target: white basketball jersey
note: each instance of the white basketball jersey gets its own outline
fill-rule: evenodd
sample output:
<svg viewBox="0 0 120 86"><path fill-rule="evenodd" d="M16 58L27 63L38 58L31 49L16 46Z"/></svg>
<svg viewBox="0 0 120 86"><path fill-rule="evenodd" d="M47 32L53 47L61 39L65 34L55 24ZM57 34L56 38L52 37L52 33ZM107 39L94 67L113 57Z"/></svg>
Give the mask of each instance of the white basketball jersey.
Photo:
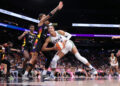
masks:
<svg viewBox="0 0 120 86"><path fill-rule="evenodd" d="M112 64L116 64L117 62L116 61L116 57L114 55L113 59L111 56L110 59Z"/></svg>
<svg viewBox="0 0 120 86"><path fill-rule="evenodd" d="M55 44L58 42L62 42L68 39L64 36L60 34L56 31L55 30L56 34L56 37L54 37L50 35L50 38L52 43Z"/></svg>

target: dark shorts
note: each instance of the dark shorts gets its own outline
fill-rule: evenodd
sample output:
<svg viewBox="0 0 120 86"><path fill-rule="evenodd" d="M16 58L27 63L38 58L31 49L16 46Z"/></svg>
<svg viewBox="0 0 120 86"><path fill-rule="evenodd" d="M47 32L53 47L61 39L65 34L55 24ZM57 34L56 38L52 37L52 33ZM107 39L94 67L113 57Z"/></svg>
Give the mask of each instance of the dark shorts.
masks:
<svg viewBox="0 0 120 86"><path fill-rule="evenodd" d="M40 39L39 38L36 46L33 46L33 50L34 52L38 52L39 53L40 52L43 45L45 41L45 39L41 38ZM35 48L34 49L34 47L35 47Z"/></svg>
<svg viewBox="0 0 120 86"><path fill-rule="evenodd" d="M2 60L3 56L2 58L3 54L1 52L0 54L0 65L2 61Z"/></svg>
<svg viewBox="0 0 120 86"><path fill-rule="evenodd" d="M25 47L21 50L24 52L24 50L28 51L29 53L33 51L32 47L33 48L32 46L26 46L28 45L24 46Z"/></svg>
<svg viewBox="0 0 120 86"><path fill-rule="evenodd" d="M8 64L9 62L9 61L5 59L4 59L0 61L0 65L1 63Z"/></svg>

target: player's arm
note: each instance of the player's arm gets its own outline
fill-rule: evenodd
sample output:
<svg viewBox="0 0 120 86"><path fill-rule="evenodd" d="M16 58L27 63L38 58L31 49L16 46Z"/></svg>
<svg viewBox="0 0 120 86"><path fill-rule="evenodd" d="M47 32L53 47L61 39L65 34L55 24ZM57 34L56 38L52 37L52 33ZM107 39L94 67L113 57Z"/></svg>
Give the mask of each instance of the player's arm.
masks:
<svg viewBox="0 0 120 86"><path fill-rule="evenodd" d="M50 40L49 36L45 41L44 45L43 43L42 51L48 51L55 50L55 47L47 48L49 47L47 47L50 41Z"/></svg>
<svg viewBox="0 0 120 86"><path fill-rule="evenodd" d="M109 58L110 63L111 65L111 58Z"/></svg>
<svg viewBox="0 0 120 86"><path fill-rule="evenodd" d="M120 39L120 36L113 36L112 39Z"/></svg>
<svg viewBox="0 0 120 86"><path fill-rule="evenodd" d="M18 49L10 48L11 51L20 52L20 50Z"/></svg>
<svg viewBox="0 0 120 86"><path fill-rule="evenodd" d="M115 59L116 63L117 61L117 56Z"/></svg>
<svg viewBox="0 0 120 86"><path fill-rule="evenodd" d="M62 30L58 30L58 33L66 37L68 41L72 36L70 33L69 33Z"/></svg>
<svg viewBox="0 0 120 86"><path fill-rule="evenodd" d="M63 3L64 2L60 1L57 7L50 12L47 16L41 19L38 25L39 26L40 26L46 21L54 15L57 11L62 9L63 5Z"/></svg>
<svg viewBox="0 0 120 86"><path fill-rule="evenodd" d="M25 31L25 32L17 38L20 40L28 33L28 32L29 31Z"/></svg>

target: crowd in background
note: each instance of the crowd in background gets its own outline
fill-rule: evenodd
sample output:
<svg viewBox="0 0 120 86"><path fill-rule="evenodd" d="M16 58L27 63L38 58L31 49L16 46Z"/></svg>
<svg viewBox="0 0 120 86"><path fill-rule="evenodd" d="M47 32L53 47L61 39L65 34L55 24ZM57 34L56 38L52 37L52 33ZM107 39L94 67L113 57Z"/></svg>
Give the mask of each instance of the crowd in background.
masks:
<svg viewBox="0 0 120 86"><path fill-rule="evenodd" d="M58 62L58 67L57 67L55 75L58 77L89 77L90 75L89 68L87 67L76 59L73 55L69 53L69 54L65 56L60 60ZM86 57L92 65L96 68L98 72L98 76L101 77L110 75L109 74L110 67L110 63L109 59L110 55L111 52L115 52L115 50L107 50L101 49L100 51L96 50L92 51L88 49L79 49L79 53L80 52L82 56ZM22 68L22 63L24 59L22 53L18 53L15 52L11 53L12 54L6 56L5 59L9 60L11 64L11 70L10 70L12 75L15 77L21 77L21 73L20 75L19 72ZM47 61L47 58L43 55L39 55L38 57L37 64L36 64L34 69L32 70L31 75L35 77L39 77L41 73L44 69L45 61ZM4 64L2 64L0 65L0 69L1 73L0 71L1 77L3 72L4 74ZM49 68L48 71L48 75L50 74L51 68ZM118 57L118 61L119 63L119 59Z"/></svg>

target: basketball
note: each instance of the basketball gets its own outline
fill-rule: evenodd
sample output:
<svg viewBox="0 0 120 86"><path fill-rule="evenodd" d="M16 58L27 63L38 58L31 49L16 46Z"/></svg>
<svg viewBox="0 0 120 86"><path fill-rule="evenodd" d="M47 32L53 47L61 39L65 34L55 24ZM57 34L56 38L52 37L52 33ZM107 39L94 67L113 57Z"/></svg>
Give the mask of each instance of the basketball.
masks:
<svg viewBox="0 0 120 86"><path fill-rule="evenodd" d="M59 50L60 50L64 48L65 47L64 43L60 42L57 42L55 45L58 51Z"/></svg>

